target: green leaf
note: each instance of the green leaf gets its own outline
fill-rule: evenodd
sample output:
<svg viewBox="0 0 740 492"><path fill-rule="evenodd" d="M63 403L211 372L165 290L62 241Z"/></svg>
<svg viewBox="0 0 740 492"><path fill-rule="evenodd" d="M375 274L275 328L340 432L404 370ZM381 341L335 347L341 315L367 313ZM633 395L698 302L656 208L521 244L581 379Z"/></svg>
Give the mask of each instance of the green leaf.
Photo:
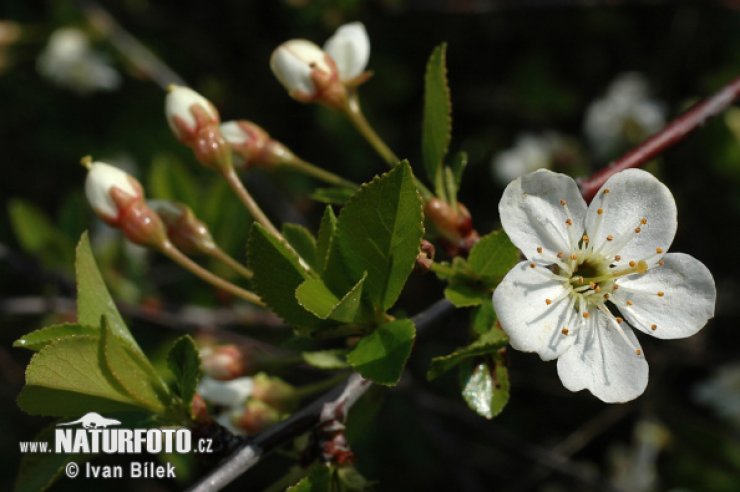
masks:
<svg viewBox="0 0 740 492"><path fill-rule="evenodd" d="M81 466L95 456L91 454L69 454L48 452L50 453L29 453L23 455L14 486L14 492L37 492L48 489L62 474L65 465L73 461ZM47 442L50 450L54 445L55 424L42 429L32 440L38 442Z"/></svg>
<svg viewBox="0 0 740 492"><path fill-rule="evenodd" d="M470 284L464 283L451 283L444 289L444 294L447 299L458 308L477 306L487 302L491 303L491 295L489 291L482 289Z"/></svg>
<svg viewBox="0 0 740 492"><path fill-rule="evenodd" d="M140 358L146 360L146 358L129 331L112 299L104 282L94 258L89 240L88 234L84 232L77 247L76 272L78 320L79 324L89 326L100 326L101 317L105 316L114 334L122 340L129 344L129 348L137 352Z"/></svg>
<svg viewBox="0 0 740 492"><path fill-rule="evenodd" d="M193 339L188 335L184 335L176 340L170 349L167 356L167 363L170 370L175 377L175 382L178 393L185 404L189 407L195 394L197 386L202 376L202 369L198 349Z"/></svg>
<svg viewBox="0 0 740 492"><path fill-rule="evenodd" d="M22 390L18 398L18 404L24 411L32 415L58 416L63 417L78 416L86 412L95 411L100 413L123 411L140 411L142 405L131 397L115 380L104 372L100 352L100 338L86 335L71 336L49 343L33 356L26 369L26 385Z"/></svg>
<svg viewBox="0 0 740 492"><path fill-rule="evenodd" d="M424 79L424 107L422 137L422 159L428 179L438 188L440 187L442 164L447 153L451 137L451 108L450 93L447 80L446 57L446 42L434 49L428 61Z"/></svg>
<svg viewBox="0 0 740 492"><path fill-rule="evenodd" d="M165 155L159 155L154 158L149 170L147 190L152 197L190 204L198 203L198 186L190 171L190 168L179 161Z"/></svg>
<svg viewBox="0 0 740 492"><path fill-rule="evenodd" d="M462 177L468 163L468 155L465 151L460 151L454 156L450 165L456 188L459 189L462 181Z"/></svg>
<svg viewBox="0 0 740 492"><path fill-rule="evenodd" d="M259 224L255 223L250 232L248 247L248 254L249 264L255 274L252 280L254 290L270 308L288 323L300 327L314 327L320 320L302 307L298 302L295 296L295 291L309 276L308 272L301 266L295 254Z"/></svg>
<svg viewBox="0 0 740 492"><path fill-rule="evenodd" d="M318 232L318 237L316 243L316 268L321 274L325 271L328 258L332 243L335 236L337 220L331 206L327 206L322 217Z"/></svg>
<svg viewBox="0 0 740 492"><path fill-rule="evenodd" d="M497 328L493 328L481 336L474 342L464 347L460 347L448 355L436 357L432 359L431 366L427 374L427 378L431 380L436 378L468 359L485 355L495 354L500 349L506 346L508 339L503 331Z"/></svg>
<svg viewBox="0 0 740 492"><path fill-rule="evenodd" d="M346 350L342 349L328 349L330 350L325 350L309 352L303 352L302 356L305 362L314 367L321 369L329 370L342 369L348 367L349 365L346 361Z"/></svg>
<svg viewBox="0 0 740 492"><path fill-rule="evenodd" d="M65 338L69 336L82 335L98 336L101 330L97 327L94 327L71 323L53 325L36 330L25 335L20 338L13 343L13 347L20 348L24 348L33 351L38 351L50 343Z"/></svg>
<svg viewBox="0 0 740 492"><path fill-rule="evenodd" d="M394 304L414 266L423 234L422 200L416 189L413 174L407 161L403 161L383 175L364 185L343 209L338 219L336 240L347 269L355 282L367 271L368 276L364 288L366 296L376 308L386 310Z"/></svg>
<svg viewBox="0 0 740 492"><path fill-rule="evenodd" d="M321 319L330 319L345 323L355 322L360 314L363 286L367 277L366 271L358 282L343 296L339 299L320 278L310 278L303 282L296 290L295 295L300 305Z"/></svg>
<svg viewBox="0 0 740 492"><path fill-rule="evenodd" d="M285 223L282 228L282 233L286 240L295 250L312 268L316 268L316 247L317 249L316 239L309 230L302 226L297 224Z"/></svg>
<svg viewBox="0 0 740 492"><path fill-rule="evenodd" d="M147 359L142 360L137 353L133 353L129 345L122 342L104 317L101 326L101 350L104 356L105 368L110 376L118 383L119 387L124 388L128 395L142 407L153 413L158 414L164 413L172 399L168 389Z"/></svg>
<svg viewBox="0 0 740 492"><path fill-rule="evenodd" d="M342 187L342 188L316 188L310 196L313 200L331 205L337 205L342 206L349 202L356 190Z"/></svg>
<svg viewBox="0 0 740 492"><path fill-rule="evenodd" d="M484 281L490 288L494 287L519 260L519 251L511 242L507 235L501 229L490 233L482 237L472 249L468 258L468 265L473 274Z"/></svg>
<svg viewBox="0 0 740 492"><path fill-rule="evenodd" d="M331 473L327 465L317 464L312 469L309 475L300 480L299 482L292 486L287 488L285 492L328 492L333 489L330 486L331 478Z"/></svg>
<svg viewBox="0 0 740 492"><path fill-rule="evenodd" d="M348 361L362 376L379 384L391 386L397 383L401 375L411 351L415 337L415 327L411 319L400 319L381 325L372 333L363 338L347 356Z"/></svg>
<svg viewBox="0 0 740 492"><path fill-rule="evenodd" d="M483 335L496 326L496 314L493 308L492 302L486 302L474 311L472 318L471 329L474 334Z"/></svg>
<svg viewBox="0 0 740 492"><path fill-rule="evenodd" d="M510 394L510 385L508 371L503 363L501 355L497 355L495 358L475 363L469 361L460 367L460 379L462 386L462 396L470 408L483 417L491 419L500 413L508 402Z"/></svg>
<svg viewBox="0 0 740 492"><path fill-rule="evenodd" d="M21 199L10 199L8 206L8 212L13 231L21 247L25 252L39 255L45 264L55 267L65 267L71 259L72 245L69 240L49 219L43 211L34 205Z"/></svg>

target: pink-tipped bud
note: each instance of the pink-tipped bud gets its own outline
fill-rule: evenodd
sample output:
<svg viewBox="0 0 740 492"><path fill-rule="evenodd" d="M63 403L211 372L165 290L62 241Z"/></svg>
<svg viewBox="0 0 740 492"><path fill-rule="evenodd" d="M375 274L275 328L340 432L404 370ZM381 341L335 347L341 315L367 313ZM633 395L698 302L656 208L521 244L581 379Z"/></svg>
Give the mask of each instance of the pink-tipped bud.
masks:
<svg viewBox="0 0 740 492"><path fill-rule="evenodd" d="M294 154L283 144L271 138L265 130L256 124L246 120L223 122L220 127L221 135L230 145L237 158L235 162L239 167L248 168L252 166L260 166L269 167L290 161L295 158Z"/></svg>
<svg viewBox="0 0 740 492"><path fill-rule="evenodd" d="M218 112L212 103L201 95L189 88L175 85L170 85L168 91L165 102L165 112L169 126L178 139L187 144L193 141L197 133L204 127L217 125L220 121Z"/></svg>
<svg viewBox="0 0 740 492"><path fill-rule="evenodd" d="M253 377L254 386L252 392L252 398L262 401L281 411L288 412L295 408L297 395L294 387L279 378L269 376L263 373L259 373Z"/></svg>
<svg viewBox="0 0 740 492"><path fill-rule="evenodd" d="M101 162L93 162L87 157L82 163L89 169L85 184L85 192L90 205L99 217L113 227L120 229L128 239L137 244L145 246L160 246L166 239L166 235L164 225L156 213L147 206L141 185L135 178L118 168Z"/></svg>
<svg viewBox="0 0 740 492"><path fill-rule="evenodd" d="M295 39L284 43L274 50L270 60L270 67L276 77L288 91L291 97L302 102L321 102L331 107L340 108L346 104L347 97L345 88L341 80L335 60L314 43L301 39Z"/></svg>
<svg viewBox="0 0 740 492"><path fill-rule="evenodd" d="M200 350L200 355L203 368L205 374L215 379L225 381L234 379L243 375L246 371L246 365L243 355L234 344L218 346L211 346L205 347Z"/></svg>
<svg viewBox="0 0 740 492"><path fill-rule="evenodd" d="M165 200L149 200L148 204L159 216L165 224L168 238L180 250L188 254L205 253L214 249L216 245L207 226L195 216L193 212L187 205Z"/></svg>

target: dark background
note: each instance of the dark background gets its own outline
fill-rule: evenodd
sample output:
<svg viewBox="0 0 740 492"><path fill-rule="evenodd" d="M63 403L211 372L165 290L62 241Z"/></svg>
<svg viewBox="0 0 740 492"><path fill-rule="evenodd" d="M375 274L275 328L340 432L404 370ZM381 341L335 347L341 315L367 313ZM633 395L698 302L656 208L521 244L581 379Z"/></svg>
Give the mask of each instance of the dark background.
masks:
<svg viewBox="0 0 740 492"><path fill-rule="evenodd" d="M219 108L224 119L245 118L257 122L301 156L359 182L383 170L383 163L338 114L292 101L268 70L269 53L284 39L303 37L321 44L343 21L362 20L373 43L369 67L376 74L360 93L368 118L398 155L419 163L422 76L427 57L436 44L446 40L454 114L452 150L468 150L470 163L461 193L481 233L498 227L497 205L502 188L490 178L490 156L512 145L520 132L554 130L575 138L592 171L607 161L590 155L582 131L585 110L620 72L640 71L651 84L654 97L666 103L669 119L740 74L740 6L737 2L597 1L385 1L331 0L176 2L129 0L104 3L116 20ZM641 338L652 371L647 394L627 405L607 406L585 393L571 394L558 381L553 363L541 363L536 356L509 352L512 399L502 415L489 423L466 409L453 373L430 385L424 378L429 359L465 343L467 313L459 313L418 344L407 375L398 389L372 397L384 400L374 419L358 420L350 434L360 470L382 490L598 490L617 475L621 457L634 464L626 472L637 478L659 477L645 489L630 481L624 490L735 491L740 485L740 404L734 420L720 417L695 398L696 387L738 358L738 246L735 233L740 225L740 142L722 116L710 122L651 166L674 192L679 208L679 231L672 250L689 253L704 262L714 274L718 292L716 317L700 334L688 340L663 341ZM95 48L107 53L124 78L118 91L81 96L52 84L36 72L36 59L52 29L71 24L93 32L74 2L0 1L0 19L21 23L25 36L6 50L0 78L0 242L0 330L0 489L9 489L20 459L16 442L30 439L48 421L23 415L14 404L30 354L9 347L22 334L60 317L46 307L19 314L15 300L71 295L69 249L86 227L97 228L81 197L85 171L77 164L83 154L107 159L125 155L145 185L152 163L158 160L181 166L204 188L214 181L171 136L163 115L163 90L129 64L103 36L96 37ZM229 307L201 284L157 258L133 260L118 245L100 260L112 289L133 305L175 309L184 303ZM322 208L306 198L312 182L286 174L256 173L248 179L269 213L279 220L302 221L315 229ZM39 206L67 239L56 256L52 250L29 251L19 241L6 209L15 197ZM227 196L223 214L214 213L215 233L241 259L247 225ZM401 304L412 314L440 297L441 286L431 275L414 276ZM246 476L234 490L259 490L280 477L292 461L276 454ZM130 326L147 351L154 352L175 334L139 319ZM113 490L170 490L183 485L161 481L105 482ZM83 486L64 480L58 490L81 490ZM740 381L727 390L727 399L740 393Z"/></svg>

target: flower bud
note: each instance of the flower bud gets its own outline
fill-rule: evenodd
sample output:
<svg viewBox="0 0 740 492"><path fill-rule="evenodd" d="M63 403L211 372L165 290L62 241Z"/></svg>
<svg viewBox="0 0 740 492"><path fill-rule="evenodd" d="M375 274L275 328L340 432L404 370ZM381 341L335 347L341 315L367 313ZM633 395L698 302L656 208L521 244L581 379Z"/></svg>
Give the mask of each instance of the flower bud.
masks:
<svg viewBox="0 0 740 492"><path fill-rule="evenodd" d="M197 159L204 165L220 170L232 166L231 150L228 144L222 136L218 126L220 121L218 112L213 104L195 91L186 87L171 85L168 89L165 105L165 112L170 127L177 138L183 143L192 149Z"/></svg>
<svg viewBox="0 0 740 492"><path fill-rule="evenodd" d="M271 377L263 373L260 373L253 377L254 383L252 394L253 398L264 402L281 411L291 411L295 406L296 402L296 391L294 387L277 377Z"/></svg>
<svg viewBox="0 0 740 492"><path fill-rule="evenodd" d="M239 428L245 431L248 435L252 435L256 434L281 420L281 415L278 410L263 401L254 399L249 399L244 407L243 411L235 418L234 424Z"/></svg>
<svg viewBox="0 0 740 492"><path fill-rule="evenodd" d="M320 102L335 108L341 108L345 105L347 97L344 86L341 82L336 64L333 59L312 42L301 39L295 39L284 43L274 50L270 60L271 69L280 82L288 91L291 97L302 102Z"/></svg>
<svg viewBox="0 0 740 492"><path fill-rule="evenodd" d="M164 200L149 200L148 204L159 216L165 224L168 238L178 249L188 254L203 253L213 250L216 246L207 226L197 218L189 207L183 204Z"/></svg>
<svg viewBox="0 0 740 492"><path fill-rule="evenodd" d="M469 251L479 238L477 233L473 227L471 215L469 211L462 203L458 202L456 211L449 203L437 198L432 198L425 203L424 210L425 216L434 226L437 231L442 237L444 246L449 253L455 255L462 251Z"/></svg>
<svg viewBox="0 0 740 492"><path fill-rule="evenodd" d="M245 363L243 355L234 344L218 346L211 346L205 347L200 350L200 356L203 369L205 374L215 379L224 381L231 380L243 375L246 371Z"/></svg>
<svg viewBox="0 0 740 492"><path fill-rule="evenodd" d="M242 405L252 393L253 389L253 378L247 377L236 378L229 381L220 381L210 377L206 376L200 380L197 391L204 400L212 404L230 407Z"/></svg>
<svg viewBox="0 0 740 492"><path fill-rule="evenodd" d="M325 52L330 55L335 62L342 82L354 85L366 80L365 69L369 60L370 50L370 41L364 26L360 21L341 25L332 37L328 39L324 46Z"/></svg>
<svg viewBox="0 0 740 492"><path fill-rule="evenodd" d="M256 124L246 120L224 122L220 127L221 135L230 145L232 150L237 157L235 164L246 169L252 165L270 167L293 160L295 157L291 151L281 143L271 138L265 130Z"/></svg>
<svg viewBox="0 0 740 492"><path fill-rule="evenodd" d="M91 158L85 158L82 163L89 169L85 184L85 193L91 206L98 216L108 224L121 230L129 240L137 244L145 246L158 246L167 240L164 225L156 213L147 206L141 185L135 178L118 168L101 162L91 162Z"/></svg>
<svg viewBox="0 0 740 492"><path fill-rule="evenodd" d="M213 104L201 95L189 88L170 84L165 102L165 112L169 126L177 138L184 143L190 143L201 128L219 124L219 114Z"/></svg>

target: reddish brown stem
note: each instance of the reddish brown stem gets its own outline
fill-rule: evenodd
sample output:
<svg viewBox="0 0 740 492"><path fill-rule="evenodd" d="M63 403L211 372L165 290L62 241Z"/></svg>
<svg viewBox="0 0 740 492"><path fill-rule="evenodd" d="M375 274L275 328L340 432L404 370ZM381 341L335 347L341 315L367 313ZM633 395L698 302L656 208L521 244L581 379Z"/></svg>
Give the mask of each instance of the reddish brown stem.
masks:
<svg viewBox="0 0 740 492"><path fill-rule="evenodd" d="M730 82L715 94L699 103L674 120L662 130L606 167L579 182L580 188L585 200L589 202L604 183L614 174L625 169L642 166L669 148L682 140L689 134L705 123L708 119L718 115L740 98L740 77Z"/></svg>

